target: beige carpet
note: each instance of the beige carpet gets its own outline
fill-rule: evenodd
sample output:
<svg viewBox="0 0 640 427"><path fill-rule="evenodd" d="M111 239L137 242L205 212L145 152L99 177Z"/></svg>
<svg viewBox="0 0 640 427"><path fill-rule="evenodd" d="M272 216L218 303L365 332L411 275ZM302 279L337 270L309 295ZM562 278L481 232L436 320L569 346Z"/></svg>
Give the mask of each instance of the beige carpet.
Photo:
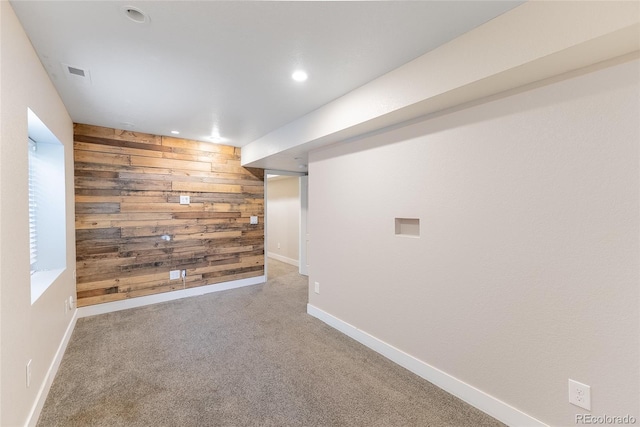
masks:
<svg viewBox="0 0 640 427"><path fill-rule="evenodd" d="M500 423L306 314L307 279L297 274L297 268L269 259L269 281L264 284L86 318L79 319L37 426L413 426L496 426Z"/></svg>

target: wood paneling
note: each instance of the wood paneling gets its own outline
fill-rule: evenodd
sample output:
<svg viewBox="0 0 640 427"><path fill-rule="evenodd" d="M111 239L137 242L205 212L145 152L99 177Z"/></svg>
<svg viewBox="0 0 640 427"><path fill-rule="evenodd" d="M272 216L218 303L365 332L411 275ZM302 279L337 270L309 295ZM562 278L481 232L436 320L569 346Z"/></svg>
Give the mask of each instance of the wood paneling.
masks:
<svg viewBox="0 0 640 427"><path fill-rule="evenodd" d="M264 275L264 171L240 167L240 148L79 124L74 124L75 187L78 305L83 306ZM169 270L187 269L186 280L169 280ZM190 195L191 205L179 205L179 195ZM253 215L259 216L259 225L250 225L248 218Z"/></svg>

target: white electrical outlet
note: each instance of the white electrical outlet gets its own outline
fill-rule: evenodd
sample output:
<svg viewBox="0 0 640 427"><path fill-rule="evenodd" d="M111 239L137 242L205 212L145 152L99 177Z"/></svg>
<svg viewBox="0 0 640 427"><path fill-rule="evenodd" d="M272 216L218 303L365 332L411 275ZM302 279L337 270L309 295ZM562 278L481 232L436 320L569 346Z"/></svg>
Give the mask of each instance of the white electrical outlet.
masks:
<svg viewBox="0 0 640 427"><path fill-rule="evenodd" d="M27 362L26 367L26 386L27 388L30 387L31 377L31 365L32 361L31 359Z"/></svg>
<svg viewBox="0 0 640 427"><path fill-rule="evenodd" d="M189 205L190 203L190 196L183 196L181 195L179 200L181 205Z"/></svg>
<svg viewBox="0 0 640 427"><path fill-rule="evenodd" d="M173 280L180 279L180 270L171 270L170 273L170 280Z"/></svg>
<svg viewBox="0 0 640 427"><path fill-rule="evenodd" d="M320 286L319 282L315 282L314 285L314 292L317 294L321 293L320 292Z"/></svg>
<svg viewBox="0 0 640 427"><path fill-rule="evenodd" d="M73 308L73 304L74 304L73 300L73 296L69 296L69 309L72 310Z"/></svg>
<svg viewBox="0 0 640 427"><path fill-rule="evenodd" d="M250 216L250 223L251 225L255 225L258 224L258 216Z"/></svg>
<svg viewBox="0 0 640 427"><path fill-rule="evenodd" d="M65 307L65 315L69 310L69 302L66 298L64 301Z"/></svg>
<svg viewBox="0 0 640 427"><path fill-rule="evenodd" d="M570 403L585 409L587 410L591 410L591 405L590 386L583 384L573 380L569 379L568 381L569 393L569 401Z"/></svg>

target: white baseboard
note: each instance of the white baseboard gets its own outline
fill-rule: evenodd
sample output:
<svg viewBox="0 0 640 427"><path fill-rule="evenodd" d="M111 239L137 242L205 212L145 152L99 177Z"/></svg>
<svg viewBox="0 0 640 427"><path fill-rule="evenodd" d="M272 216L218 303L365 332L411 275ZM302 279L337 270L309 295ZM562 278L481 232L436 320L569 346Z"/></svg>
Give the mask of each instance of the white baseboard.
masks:
<svg viewBox="0 0 640 427"><path fill-rule="evenodd" d="M298 267L299 265L299 261L294 259L290 258L270 252L268 252L266 256L282 262Z"/></svg>
<svg viewBox="0 0 640 427"><path fill-rule="evenodd" d="M78 309L78 318L91 316L133 308L169 301L216 292L264 283L267 280L265 275L215 284L196 287L140 297L82 307Z"/></svg>
<svg viewBox="0 0 640 427"><path fill-rule="evenodd" d="M502 422L508 425L521 427L528 426L542 427L547 425L490 395L396 348L312 305L307 303L307 313L357 341L435 385Z"/></svg>
<svg viewBox="0 0 640 427"><path fill-rule="evenodd" d="M63 336L63 338L57 350L53 360L45 376L45 378L39 390L34 404L30 412L25 425L29 427L35 427L38 421L41 412L53 382L58 370L77 321L78 315L78 311L77 309L72 313L72 318Z"/></svg>

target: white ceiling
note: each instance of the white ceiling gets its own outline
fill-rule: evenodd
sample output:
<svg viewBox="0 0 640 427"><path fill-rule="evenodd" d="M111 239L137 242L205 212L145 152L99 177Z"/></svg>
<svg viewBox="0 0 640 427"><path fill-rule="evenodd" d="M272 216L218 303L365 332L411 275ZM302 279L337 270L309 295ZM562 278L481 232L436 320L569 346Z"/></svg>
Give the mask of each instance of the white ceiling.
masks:
<svg viewBox="0 0 640 427"><path fill-rule="evenodd" d="M174 129L180 132L179 137L205 141L216 131L229 145L242 146L284 125L499 15L522 3L505 1L251 2L199 1L38 1L12 0L12 4L74 122L167 135ZM145 24L134 23L125 16L124 6L133 6L148 14L149 22ZM86 70L89 77L84 79L66 75L64 64ZM293 81L290 76L296 68L304 68L310 77L304 84Z"/></svg>

